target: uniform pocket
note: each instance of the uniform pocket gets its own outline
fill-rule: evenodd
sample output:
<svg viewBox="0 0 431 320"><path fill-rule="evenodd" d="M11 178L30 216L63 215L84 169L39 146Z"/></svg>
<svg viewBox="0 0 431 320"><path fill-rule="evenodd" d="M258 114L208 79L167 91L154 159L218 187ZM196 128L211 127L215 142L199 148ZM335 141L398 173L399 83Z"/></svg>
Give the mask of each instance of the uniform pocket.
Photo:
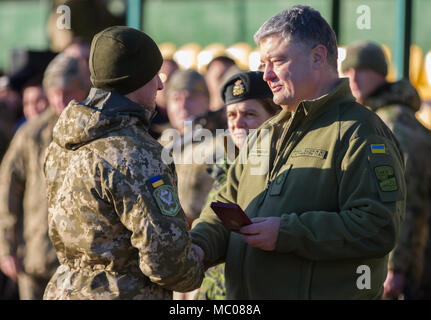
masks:
<svg viewBox="0 0 431 320"><path fill-rule="evenodd" d="M293 165L292 164L288 164L286 170L285 170L276 177L271 183L269 194L271 196L279 196L282 192L283 187L291 169Z"/></svg>

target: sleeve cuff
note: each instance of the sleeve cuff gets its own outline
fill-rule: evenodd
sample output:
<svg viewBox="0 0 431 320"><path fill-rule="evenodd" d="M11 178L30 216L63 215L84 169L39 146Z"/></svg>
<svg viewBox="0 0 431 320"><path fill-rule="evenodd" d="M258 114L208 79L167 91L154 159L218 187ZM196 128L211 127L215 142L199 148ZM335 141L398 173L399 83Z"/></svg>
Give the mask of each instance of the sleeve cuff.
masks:
<svg viewBox="0 0 431 320"><path fill-rule="evenodd" d="M293 251L294 247L294 240L292 236L289 232L289 224L291 224L291 219L290 214L282 214L281 219L279 233L276 247L275 252L285 253Z"/></svg>

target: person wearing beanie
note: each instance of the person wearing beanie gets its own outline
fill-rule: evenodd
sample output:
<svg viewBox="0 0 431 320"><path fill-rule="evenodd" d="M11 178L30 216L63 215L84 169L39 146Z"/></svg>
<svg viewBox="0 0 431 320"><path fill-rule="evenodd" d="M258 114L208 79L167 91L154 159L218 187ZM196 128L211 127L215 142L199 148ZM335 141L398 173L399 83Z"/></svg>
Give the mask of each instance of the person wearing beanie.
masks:
<svg viewBox="0 0 431 320"><path fill-rule="evenodd" d="M0 167L0 178L2 182L0 186L0 267L3 272L18 283L20 300L42 300L46 286L59 265L55 250L50 241L48 234L48 213L47 192L44 181L43 168L45 152L52 141L53 129L61 113L71 99L84 99L90 90L88 72L81 67L79 60L60 52L48 65L43 75L43 86L49 103L49 107L32 120L28 121L19 128L10 145L4 157Z"/></svg>
<svg viewBox="0 0 431 320"><path fill-rule="evenodd" d="M177 130L183 135L187 129L184 122L188 120L192 121L197 117L208 113L209 107L209 92L203 76L195 70L177 70L172 75L166 86L167 115L173 128Z"/></svg>
<svg viewBox="0 0 431 320"><path fill-rule="evenodd" d="M421 294L419 289L422 273L427 272L424 268L425 251L427 239L431 180L431 164L429 160L431 156L431 147L428 130L416 119L415 114L419 109L421 103L419 94L406 78L393 83L386 81L387 65L383 51L378 44L367 41L358 41L347 48L347 57L342 66L342 70L349 78L353 95L363 104L378 115L393 132L401 146L406 160L406 168L405 172L407 192L405 220L397 244L389 256L388 272L384 288L384 298L391 299L399 299L402 295L406 299L419 299Z"/></svg>
<svg viewBox="0 0 431 320"><path fill-rule="evenodd" d="M87 98L80 102L72 101L60 117L54 129L53 140L48 149L44 168L47 190L49 213L49 235L61 264L45 289L44 299L172 299L172 290L189 291L199 286L204 275L200 259L201 251L193 244L187 231L188 223L177 196L177 177L172 165L166 164L162 158L162 146L149 133L150 122L154 115L156 93L164 87L158 75L162 62L161 53L153 40L141 31L126 26L113 26L95 34L91 44L89 63L92 87Z"/></svg>
<svg viewBox="0 0 431 320"><path fill-rule="evenodd" d="M268 85L263 79L263 72L255 71L243 71L232 76L221 86L221 97L226 107L227 120L230 138L225 140L225 144L233 143L238 150L243 146L246 139L252 130L256 129L266 121L281 111L281 108L272 101L273 95ZM207 269L201 286L194 296L195 299L202 300L217 300L226 299L225 275L225 263ZM218 161L208 169L209 173L215 180L211 190L208 195L207 203L214 200L216 195L225 184L227 177L227 173L237 154L227 154L229 149L224 145L225 152L223 162Z"/></svg>

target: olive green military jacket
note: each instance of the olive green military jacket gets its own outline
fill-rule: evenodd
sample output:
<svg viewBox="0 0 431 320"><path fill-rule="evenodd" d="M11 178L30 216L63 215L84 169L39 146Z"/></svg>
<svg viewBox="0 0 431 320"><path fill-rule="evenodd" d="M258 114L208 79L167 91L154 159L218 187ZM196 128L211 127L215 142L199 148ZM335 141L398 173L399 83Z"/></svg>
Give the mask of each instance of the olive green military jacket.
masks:
<svg viewBox="0 0 431 320"><path fill-rule="evenodd" d="M395 245L403 219L405 208L405 187L403 158L397 142L392 133L375 114L355 102L351 94L347 78L342 80L331 92L315 100L301 102L293 117L286 110L266 122L247 140L247 148L242 148L238 157L228 172L227 183L217 195L216 200L239 204L250 218L278 216L282 219L275 251L266 251L249 246L242 239L240 234L228 231L207 205L200 218L193 223L192 240L205 251L205 264L209 266L221 261L226 261L226 287L228 299L376 299L381 297L387 270L387 256Z"/></svg>
<svg viewBox="0 0 431 320"><path fill-rule="evenodd" d="M48 214L43 167L45 152L52 140L52 131L58 117L53 108L48 108L37 118L24 124L16 133L2 162L0 172L0 257L9 256L16 256L23 265L25 272L30 275L48 279L53 275L58 265L58 261L53 247L48 236Z"/></svg>
<svg viewBox="0 0 431 320"><path fill-rule="evenodd" d="M87 99L80 104L73 100L62 114L54 130L53 142L49 147L45 165L49 212L49 234L61 264L45 290L44 299L172 299L172 291L189 291L200 286L203 276L203 271L197 252L191 245L191 239L187 231L187 221L176 194L176 176L172 167L165 164L161 159L162 147L148 133L151 111L118 94L93 88Z"/></svg>
<svg viewBox="0 0 431 320"><path fill-rule="evenodd" d="M414 281L417 285L423 272L424 262L424 255L428 233L428 219L430 207L431 183L431 147L430 132L416 119L415 114L420 108L420 98L415 88L405 79L394 83L387 83L381 87L368 98L364 104L377 114L391 130L399 142L406 162L406 182L407 192L405 221L401 230L400 237L395 248L391 253L389 260L389 269L406 274L410 281Z"/></svg>

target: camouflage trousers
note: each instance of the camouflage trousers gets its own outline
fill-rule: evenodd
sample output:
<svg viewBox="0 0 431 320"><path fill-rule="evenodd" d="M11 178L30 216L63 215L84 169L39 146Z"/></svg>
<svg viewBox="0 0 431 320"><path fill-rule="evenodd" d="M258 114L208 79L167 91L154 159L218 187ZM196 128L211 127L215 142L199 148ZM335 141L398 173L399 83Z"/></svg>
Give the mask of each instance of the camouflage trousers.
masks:
<svg viewBox="0 0 431 320"><path fill-rule="evenodd" d="M194 298L196 300L226 300L225 275L225 265L224 263L210 268L206 271L205 276L202 283L200 288L197 292Z"/></svg>

